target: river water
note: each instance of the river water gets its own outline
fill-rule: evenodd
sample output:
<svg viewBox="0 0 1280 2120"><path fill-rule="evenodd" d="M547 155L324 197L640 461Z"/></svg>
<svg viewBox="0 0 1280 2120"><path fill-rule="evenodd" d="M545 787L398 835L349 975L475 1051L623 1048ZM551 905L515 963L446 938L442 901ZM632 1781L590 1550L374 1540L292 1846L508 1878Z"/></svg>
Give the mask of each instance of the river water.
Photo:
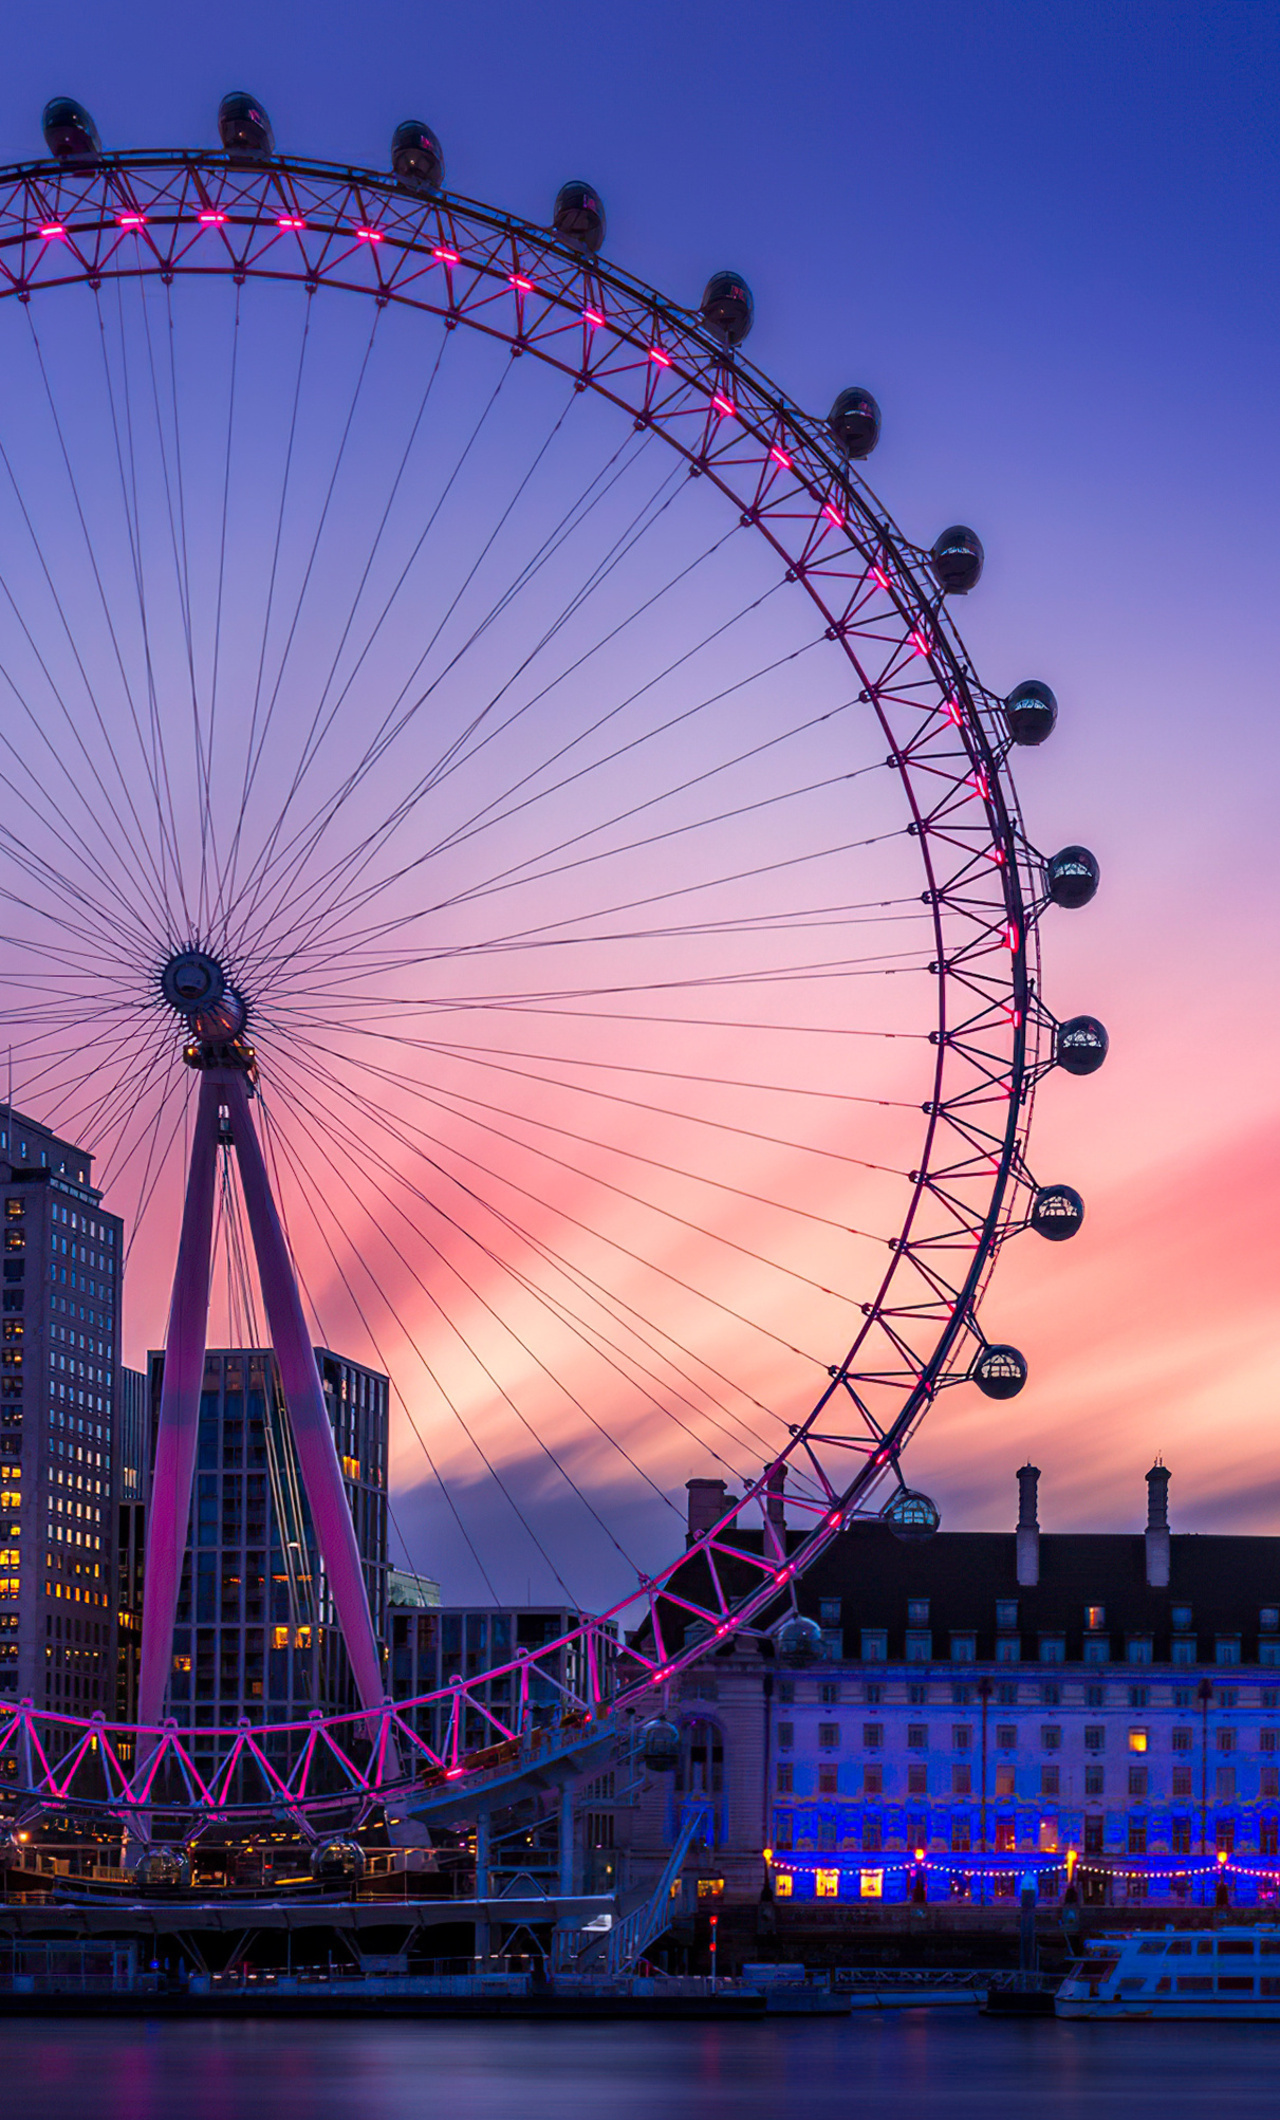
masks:
<svg viewBox="0 0 1280 2120"><path fill-rule="evenodd" d="M382 2024L358 2021L265 2024L38 2021L0 2025L0 2110L6 2120L306 2120L560 2120L577 2113L597 2120L813 2120L833 2114L936 2120L942 2114L1010 2120L1124 2120L1228 2112L1234 2120L1276 2115L1280 2074L1280 2024L1231 2027L987 2021L966 2013L911 2011L833 2021L727 2025Z"/></svg>

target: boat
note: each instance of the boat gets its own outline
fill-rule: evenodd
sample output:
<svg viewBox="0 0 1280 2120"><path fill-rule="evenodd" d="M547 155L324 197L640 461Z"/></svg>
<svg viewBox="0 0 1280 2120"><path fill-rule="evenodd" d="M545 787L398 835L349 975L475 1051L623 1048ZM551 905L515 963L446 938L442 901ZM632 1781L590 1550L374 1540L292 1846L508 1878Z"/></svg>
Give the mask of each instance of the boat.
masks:
<svg viewBox="0 0 1280 2120"><path fill-rule="evenodd" d="M1054 2012L1059 2018L1265 2020L1280 2019L1280 1927L1222 1926L1211 1931L1147 1930L1093 1941L1082 1960L1067 1973L1057 1992Z"/></svg>

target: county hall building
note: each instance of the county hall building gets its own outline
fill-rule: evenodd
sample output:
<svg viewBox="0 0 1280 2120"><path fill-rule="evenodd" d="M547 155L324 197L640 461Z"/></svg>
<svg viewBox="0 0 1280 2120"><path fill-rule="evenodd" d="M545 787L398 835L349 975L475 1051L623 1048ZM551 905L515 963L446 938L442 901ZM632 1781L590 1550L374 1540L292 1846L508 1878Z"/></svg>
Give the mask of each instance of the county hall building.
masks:
<svg viewBox="0 0 1280 2120"><path fill-rule="evenodd" d="M821 1629L815 1660L788 1668L766 1643L740 1638L680 1677L669 1711L681 1734L681 1764L674 1776L650 1776L611 1827L636 1885L660 1867L686 1795L711 1797L714 1843L689 1858L685 1900L980 1900L1013 1895L1031 1869L1045 1897L1059 1897L1071 1876L1085 1902L1272 1898L1280 1865L1280 1538L1170 1533L1166 1468L1147 1473L1147 1527L1132 1534L1041 1534L1035 1467L1022 1468L1018 1526L1006 1533L946 1532L906 1542L884 1523L855 1524L798 1583L798 1609ZM690 1482L690 1533L706 1528L729 1507L720 1482Z"/></svg>

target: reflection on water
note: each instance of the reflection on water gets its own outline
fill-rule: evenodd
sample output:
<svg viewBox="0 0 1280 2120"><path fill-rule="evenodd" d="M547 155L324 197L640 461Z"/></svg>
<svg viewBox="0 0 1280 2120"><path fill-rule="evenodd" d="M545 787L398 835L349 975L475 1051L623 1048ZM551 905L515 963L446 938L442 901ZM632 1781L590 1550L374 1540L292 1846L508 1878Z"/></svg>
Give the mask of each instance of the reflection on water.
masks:
<svg viewBox="0 0 1280 2120"><path fill-rule="evenodd" d="M938 2013L908 2012L833 2022L760 2025L388 2024L357 2022L270 2025L43 2022L0 2024L0 2075L4 2120L295 2120L413 2120L440 2113L467 2120L662 2120L811 2120L833 2112L905 2119L942 2113L1011 2120L1200 2115L1221 2107L1238 2120L1275 2114L1280 2025L1217 2027L988 2022Z"/></svg>

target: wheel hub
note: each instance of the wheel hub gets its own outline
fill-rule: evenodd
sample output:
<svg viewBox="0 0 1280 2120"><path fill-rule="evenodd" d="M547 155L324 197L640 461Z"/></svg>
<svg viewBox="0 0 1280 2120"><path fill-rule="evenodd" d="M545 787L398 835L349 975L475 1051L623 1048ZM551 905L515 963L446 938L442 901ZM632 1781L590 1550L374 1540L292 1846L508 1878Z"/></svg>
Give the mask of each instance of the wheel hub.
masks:
<svg viewBox="0 0 1280 2120"><path fill-rule="evenodd" d="M160 972L160 986L166 1002L187 1021L194 1042L186 1055L193 1065L208 1065L215 1057L219 1060L243 1058L249 1050L239 1045L248 1015L246 1000L228 981L220 962L207 952L192 948L174 954Z"/></svg>

